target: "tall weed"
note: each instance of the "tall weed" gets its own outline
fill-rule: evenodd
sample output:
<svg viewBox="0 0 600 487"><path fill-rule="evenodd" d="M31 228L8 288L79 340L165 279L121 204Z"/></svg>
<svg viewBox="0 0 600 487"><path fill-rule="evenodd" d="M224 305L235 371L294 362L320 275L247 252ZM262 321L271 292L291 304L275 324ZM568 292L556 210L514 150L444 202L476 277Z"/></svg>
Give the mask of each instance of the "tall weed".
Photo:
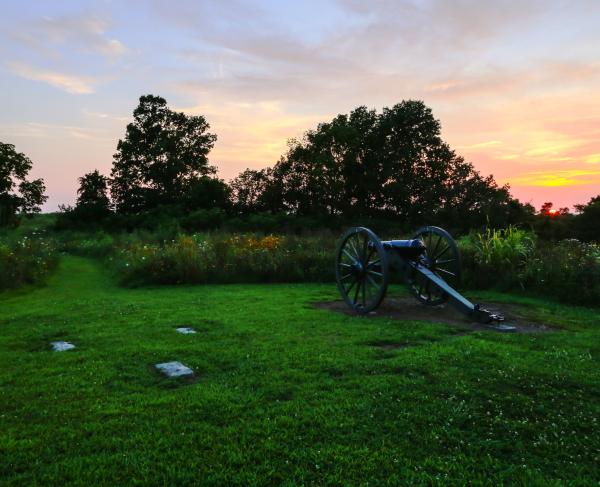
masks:
<svg viewBox="0 0 600 487"><path fill-rule="evenodd" d="M488 229L484 232L474 232L458 240L463 262L463 278L465 285L472 287L495 288L505 290L523 288L528 263L536 248L536 238L534 234L514 227L509 227L505 229Z"/></svg>

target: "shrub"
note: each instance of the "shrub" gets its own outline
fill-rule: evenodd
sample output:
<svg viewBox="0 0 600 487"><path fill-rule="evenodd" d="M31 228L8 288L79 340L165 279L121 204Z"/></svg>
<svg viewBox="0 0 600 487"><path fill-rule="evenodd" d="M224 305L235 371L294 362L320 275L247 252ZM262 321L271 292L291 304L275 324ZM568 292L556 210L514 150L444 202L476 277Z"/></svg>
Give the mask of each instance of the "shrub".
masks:
<svg viewBox="0 0 600 487"><path fill-rule="evenodd" d="M538 294L556 298L563 301L575 304L599 306L600 302L600 246L596 244L583 243L575 239L567 239L554 244L546 242L540 245L532 259L528 263L524 277L527 289L535 290Z"/></svg>
<svg viewBox="0 0 600 487"><path fill-rule="evenodd" d="M130 285L147 284L268 282L333 281L333 254L334 240L321 237L301 238L288 236L220 235L208 236L194 235L192 236L180 236L164 244L148 244L134 243L122 249L114 255L114 264L123 282Z"/></svg>
<svg viewBox="0 0 600 487"><path fill-rule="evenodd" d="M528 263L536 248L536 240L535 235L529 232L512 227L500 230L488 229L484 232L472 233L460 239L458 243L461 251L463 263L463 281L466 286L477 288L486 288L493 287L504 290L522 288Z"/></svg>
<svg viewBox="0 0 600 487"><path fill-rule="evenodd" d="M187 231L212 230L219 228L225 219L226 215L225 211L219 208L212 208L210 209L199 209L192 212L181 218L180 222L182 227Z"/></svg>
<svg viewBox="0 0 600 487"><path fill-rule="evenodd" d="M111 235L101 231L94 234L74 232L65 233L61 236L60 245L61 250L71 254L89 257L105 257L109 255L114 251L115 245L115 240Z"/></svg>
<svg viewBox="0 0 600 487"><path fill-rule="evenodd" d="M58 261L58 255L52 242L43 238L35 238L23 237L17 240L11 241L5 240L0 242L0 289L16 288L24 284L39 284L44 282L51 270L55 268Z"/></svg>
<svg viewBox="0 0 600 487"><path fill-rule="evenodd" d="M534 234L510 227L504 230L488 230L482 233L473 233L459 240L463 262L463 282L466 287L474 289L486 289L491 288L507 291L521 290L529 293L557 299L561 301L576 304L598 306L600 302L600 247L596 244L584 243L574 239L552 242L537 240Z"/></svg>

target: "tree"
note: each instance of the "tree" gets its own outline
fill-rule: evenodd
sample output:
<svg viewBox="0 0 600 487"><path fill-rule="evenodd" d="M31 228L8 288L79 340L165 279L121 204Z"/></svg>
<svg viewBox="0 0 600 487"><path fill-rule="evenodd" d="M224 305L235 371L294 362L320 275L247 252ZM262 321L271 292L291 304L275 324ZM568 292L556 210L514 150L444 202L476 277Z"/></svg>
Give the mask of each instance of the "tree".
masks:
<svg viewBox="0 0 600 487"><path fill-rule="evenodd" d="M198 179L216 173L215 167L209 166L207 156L216 141L216 135L208 133L209 125L203 116L190 116L169 109L165 99L151 95L140 96L138 107L133 111L134 121L127 126L125 138L118 143L111 174L111 194L116 210L122 213L135 213L161 205L166 205L180 202L190 188Z"/></svg>
<svg viewBox="0 0 600 487"><path fill-rule="evenodd" d="M541 205L540 210L535 219L534 226L535 231L541 239L557 240L574 237L574 228L575 216L571 214L569 208L564 207L558 209L554 208L553 202L546 202Z"/></svg>
<svg viewBox="0 0 600 487"><path fill-rule="evenodd" d="M108 178L100 174L98 170L86 174L78 179L79 185L77 192L76 212L82 215L85 214L86 217L102 217L110 214L110 201L108 197Z"/></svg>
<svg viewBox="0 0 600 487"><path fill-rule="evenodd" d="M592 198L587 204L574 205L578 214L574 217L574 225L577 236L583 240L600 242L600 195Z"/></svg>
<svg viewBox="0 0 600 487"><path fill-rule="evenodd" d="M273 208L272 202L269 197L275 188L273 177L273 170L270 168L259 170L253 170L248 168L231 181L228 186L231 188L231 198L234 209L241 214L249 214L279 209L277 207Z"/></svg>
<svg viewBox="0 0 600 487"><path fill-rule="evenodd" d="M407 100L379 113L361 106L347 115L339 115L330 122L319 124L317 128L306 133L302 139L290 141L288 153L273 168L273 184L280 184L281 210L300 215L341 215L354 218L367 217L393 218L411 225L440 221L462 229L467 223L479 226L487 224L500 225L519 213L514 209L521 204L511 198L508 186L498 187L492 176L483 177L467 162L453 151L441 138L441 124L433 116L432 111L421 101Z"/></svg>
<svg viewBox="0 0 600 487"><path fill-rule="evenodd" d="M230 188L225 182L217 178L204 176L200 178L195 179L190 182L183 202L186 210L208 209L217 208L226 209L230 204Z"/></svg>
<svg viewBox="0 0 600 487"><path fill-rule="evenodd" d="M45 195L45 186L42 178L30 181L26 179L28 174L32 167L32 161L22 153L15 152L15 145L0 143L0 226L18 223L16 217L18 213L36 213L41 211L40 206L48 199Z"/></svg>
<svg viewBox="0 0 600 487"><path fill-rule="evenodd" d="M77 179L80 185L77 191L77 206L95 206L109 210L110 202L107 194L108 190L108 178L100 174L97 169Z"/></svg>

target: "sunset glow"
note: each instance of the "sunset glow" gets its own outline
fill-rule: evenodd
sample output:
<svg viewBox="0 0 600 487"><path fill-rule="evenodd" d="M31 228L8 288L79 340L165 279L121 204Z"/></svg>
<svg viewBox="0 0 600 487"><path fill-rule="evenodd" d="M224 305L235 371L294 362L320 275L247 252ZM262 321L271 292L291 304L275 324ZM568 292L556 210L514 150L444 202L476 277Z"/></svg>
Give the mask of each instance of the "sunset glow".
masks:
<svg viewBox="0 0 600 487"><path fill-rule="evenodd" d="M246 168L271 167L285 151L287 140L360 105L379 109L409 98L423 99L442 124L443 138L484 174L493 174L499 184L509 183L515 196L538 207L545 201L553 201L556 207L571 207L600 193L600 30L600 2L461 2L425 0L360 2L341 0L299 2L191 1L115 2L111 1L19 2L3 2L0 77L0 141L13 144L34 161L34 176L45 178L49 194L48 211L75 200L76 178L95 168L109 175L114 151L140 95L150 93L161 95L176 109L205 116L219 138L209 158L227 181Z"/></svg>

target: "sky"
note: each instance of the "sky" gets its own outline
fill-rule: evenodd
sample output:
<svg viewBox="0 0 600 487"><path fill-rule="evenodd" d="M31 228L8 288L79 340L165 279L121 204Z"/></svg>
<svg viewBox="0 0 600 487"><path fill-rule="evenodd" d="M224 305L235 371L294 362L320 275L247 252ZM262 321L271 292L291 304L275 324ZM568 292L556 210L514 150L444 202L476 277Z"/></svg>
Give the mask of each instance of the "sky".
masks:
<svg viewBox="0 0 600 487"><path fill-rule="evenodd" d="M297 138L318 124L362 105L380 110L406 99L422 99L442 123L442 138L484 175L492 174L499 184L510 183L512 195L537 207L549 200L558 208L586 202L600 192L600 0L553 1L397 0L244 1L240 0L96 0L27 1L1 0L0 33L0 142L13 144L35 163L30 176L45 178L49 199L44 208L48 212L75 201L78 176L96 169L109 176L114 152L141 94L162 95L172 109L205 116L218 139L209 159L226 181L245 169L272 166L285 153L288 139Z"/></svg>

